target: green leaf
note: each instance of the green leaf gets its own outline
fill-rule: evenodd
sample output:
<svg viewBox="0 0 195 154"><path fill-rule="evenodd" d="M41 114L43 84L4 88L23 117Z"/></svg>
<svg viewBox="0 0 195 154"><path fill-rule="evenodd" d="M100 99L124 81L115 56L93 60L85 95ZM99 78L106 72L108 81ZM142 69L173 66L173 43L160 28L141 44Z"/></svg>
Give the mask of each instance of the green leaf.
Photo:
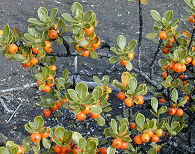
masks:
<svg viewBox="0 0 195 154"><path fill-rule="evenodd" d="M78 95L81 99L85 97L86 97L88 90L88 85L87 87L86 83L82 82L78 84L77 84L75 88L75 90Z"/></svg>
<svg viewBox="0 0 195 154"><path fill-rule="evenodd" d="M117 122L113 119L111 119L110 125L114 133L118 134L117 127Z"/></svg>
<svg viewBox="0 0 195 154"><path fill-rule="evenodd" d="M119 35L118 39L117 40L117 44L119 48L123 50L125 48L126 44L126 39L123 35Z"/></svg>
<svg viewBox="0 0 195 154"><path fill-rule="evenodd" d="M151 100L151 105L154 111L157 113L158 105L158 101L154 96Z"/></svg>
<svg viewBox="0 0 195 154"><path fill-rule="evenodd" d="M96 148L97 148L97 144L96 141L92 140L90 140L87 145L87 149L90 151L95 152Z"/></svg>
<svg viewBox="0 0 195 154"><path fill-rule="evenodd" d="M130 51L134 50L135 46L136 48L137 40L131 40L128 45L128 47Z"/></svg>
<svg viewBox="0 0 195 154"><path fill-rule="evenodd" d="M135 77L130 77L130 80L128 86L129 86L129 90L126 92L129 94L134 94L137 87L137 81Z"/></svg>
<svg viewBox="0 0 195 154"><path fill-rule="evenodd" d="M141 95L145 95L147 92L147 88L146 84L140 84L137 88L135 93L136 93L137 96Z"/></svg>
<svg viewBox="0 0 195 154"><path fill-rule="evenodd" d="M60 45L64 44L63 43L63 38L59 37L57 37L57 43Z"/></svg>
<svg viewBox="0 0 195 154"><path fill-rule="evenodd" d="M133 68L132 63L129 61L127 65L125 66L128 71L131 71Z"/></svg>
<svg viewBox="0 0 195 154"><path fill-rule="evenodd" d="M64 21L67 21L71 23L76 23L76 20L72 18L69 14L65 13L64 12L61 16L66 20Z"/></svg>
<svg viewBox="0 0 195 154"><path fill-rule="evenodd" d="M116 63L119 58L117 56L113 56L109 58L109 61L111 64Z"/></svg>
<svg viewBox="0 0 195 154"><path fill-rule="evenodd" d="M96 76L93 76L93 80L99 85L102 86L101 80Z"/></svg>
<svg viewBox="0 0 195 154"><path fill-rule="evenodd" d="M0 154L10 154L10 152L8 151L9 150L4 147L0 147Z"/></svg>
<svg viewBox="0 0 195 154"><path fill-rule="evenodd" d="M28 21L30 23L41 26L42 25L44 24L35 18L29 18Z"/></svg>
<svg viewBox="0 0 195 154"><path fill-rule="evenodd" d="M73 100L78 101L79 101L79 98L75 90L71 89L68 89L67 91L69 95Z"/></svg>
<svg viewBox="0 0 195 154"><path fill-rule="evenodd" d="M79 140L79 144L78 144L81 149L85 149L86 145L87 147L87 142L84 138L80 138Z"/></svg>
<svg viewBox="0 0 195 154"><path fill-rule="evenodd" d="M98 57L98 56L97 52L93 51L92 52L91 50L90 55L92 59L97 59Z"/></svg>
<svg viewBox="0 0 195 154"><path fill-rule="evenodd" d="M105 120L101 115L97 118L97 122L99 126L104 126L105 124Z"/></svg>
<svg viewBox="0 0 195 154"><path fill-rule="evenodd" d="M145 120L145 116L143 114L139 113L138 113L135 119L136 123L138 128L142 130L144 126Z"/></svg>
<svg viewBox="0 0 195 154"><path fill-rule="evenodd" d="M73 134L72 138L75 144L79 144L79 141L81 137L82 139L82 135L81 134L77 132L73 132Z"/></svg>
<svg viewBox="0 0 195 154"><path fill-rule="evenodd" d="M109 49L116 54L119 55L122 53L118 52L118 50L116 48L112 47Z"/></svg>
<svg viewBox="0 0 195 154"><path fill-rule="evenodd" d="M158 110L158 114L165 114L163 113L167 112L167 106L163 106Z"/></svg>
<svg viewBox="0 0 195 154"><path fill-rule="evenodd" d="M59 126L55 129L54 134L55 134L57 138L63 138L63 137L65 133L65 129L63 127Z"/></svg>
<svg viewBox="0 0 195 154"><path fill-rule="evenodd" d="M40 20L46 22L46 21L48 17L48 12L46 8L42 7L40 7L37 12L38 12L38 16Z"/></svg>
<svg viewBox="0 0 195 154"><path fill-rule="evenodd" d="M58 8L53 8L51 11L50 16L51 20L53 20L56 16L58 12Z"/></svg>
<svg viewBox="0 0 195 154"><path fill-rule="evenodd" d="M49 140L45 138L43 138L42 141L44 147L48 149L51 147L51 143L50 140Z"/></svg>
<svg viewBox="0 0 195 154"><path fill-rule="evenodd" d="M126 123L123 123L119 128L119 134L120 134L127 131L128 129L128 127Z"/></svg>
<svg viewBox="0 0 195 154"><path fill-rule="evenodd" d="M171 9L170 11L166 11L164 14L164 18L165 18L167 22L171 21L173 17L173 11Z"/></svg>
<svg viewBox="0 0 195 154"><path fill-rule="evenodd" d="M107 150L107 154L115 154L116 150L113 146L109 146Z"/></svg>
<svg viewBox="0 0 195 154"><path fill-rule="evenodd" d="M174 88L172 91L172 98L171 98L173 102L175 102L176 104L178 97L178 93L176 89Z"/></svg>
<svg viewBox="0 0 195 154"><path fill-rule="evenodd" d="M178 106L182 106L186 104L187 103L187 99L185 97L183 98L179 101Z"/></svg>
<svg viewBox="0 0 195 154"><path fill-rule="evenodd" d="M155 39L153 38L157 37L158 34L156 33L148 33L146 36L146 38L151 39Z"/></svg>
<svg viewBox="0 0 195 154"><path fill-rule="evenodd" d="M74 2L72 5L71 10L74 15L75 15L77 10L79 10L83 12L83 10L82 5L78 2Z"/></svg>
<svg viewBox="0 0 195 154"><path fill-rule="evenodd" d="M23 57L21 54L17 54L13 57L17 60L19 61L23 61L27 58Z"/></svg>
<svg viewBox="0 0 195 154"><path fill-rule="evenodd" d="M150 10L152 16L154 20L159 21L161 21L161 17L159 13L155 10Z"/></svg>
<svg viewBox="0 0 195 154"><path fill-rule="evenodd" d="M102 112L102 108L100 106L96 105L92 105L91 108L91 112L97 114L97 113L101 113Z"/></svg>
<svg viewBox="0 0 195 154"><path fill-rule="evenodd" d="M147 153L148 154L157 154L157 150L155 148L151 148Z"/></svg>

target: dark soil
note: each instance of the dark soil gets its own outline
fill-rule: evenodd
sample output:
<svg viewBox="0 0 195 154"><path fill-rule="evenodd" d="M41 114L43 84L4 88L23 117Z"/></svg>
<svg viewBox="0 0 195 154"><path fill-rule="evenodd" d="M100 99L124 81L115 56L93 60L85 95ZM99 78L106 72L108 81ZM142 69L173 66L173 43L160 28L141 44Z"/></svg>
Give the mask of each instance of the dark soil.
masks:
<svg viewBox="0 0 195 154"><path fill-rule="evenodd" d="M96 29L97 32L103 41L108 43L112 46L115 46L118 35L122 34L128 39L126 40L138 39L139 24L138 9L137 1L130 3L126 0L76 0L83 5L84 10L92 9L96 13L99 24ZM26 90L14 92L12 93L0 94L0 98L4 100L10 110L15 110L19 104L23 104L9 123L6 123L12 113L7 113L0 103L0 132L10 140L12 140L19 144L24 137L29 134L24 129L24 124L33 119L35 115L39 115L43 111L35 104L40 102L40 93L37 88L30 88ZM30 1L22 0L5 0L0 2L0 30L5 24L9 24L12 28L16 27L20 32L25 32L28 25L27 20L31 17L36 17L36 12L39 7L43 6L50 10L55 7L59 8L59 14L66 12L70 13L70 10L73 0L28 0ZM155 43L145 38L147 33L151 32L153 21L149 11L154 9L162 13L167 10L174 10L174 18L185 16L187 14L182 8L186 4L181 0L172 1L168 0L160 0L156 1L149 0L149 4L144 6L143 7L143 39L141 51L142 54L141 59L143 59L141 64L143 71L148 72L153 55L157 49L158 44ZM0 54L0 90L12 88L35 82L35 81L28 69L23 69L18 61L9 61ZM47 119L46 125L54 126L56 123L61 124L69 129L81 132L83 135L97 137L101 140L103 138L102 134L103 128L97 126L96 122L90 119L83 123L76 122L74 114L66 110L63 110L64 115L57 120L59 121L54 121L51 119ZM106 58L95 60L78 57L78 71L81 73L85 72L92 74L100 74L99 78L106 74L108 75L113 79L120 78L120 74L117 72L108 72L112 67ZM116 92L110 97L110 100L113 110L106 115L108 122L117 115L122 114L122 104L115 98ZM57 66L58 66L58 74L68 67L70 72L74 72L73 62L75 58L71 57L69 58L58 58ZM184 143L189 145L189 134L191 137L191 145L195 144L194 136L187 130L180 133L179 137L172 140L180 144ZM161 153L184 153L186 152L172 146L164 146ZM157 66L156 62L155 76L154 78L157 82L160 78L160 70ZM190 30L190 24L182 22L180 28ZM55 48L55 52L63 53L65 51L65 47L61 46ZM110 54L109 49L99 49L98 52ZM135 58L133 62L136 67L137 65L137 47L135 50ZM81 79L88 81L92 81L92 77L81 76ZM140 82L145 82L143 79L138 76ZM194 122L192 126L193 129L195 127ZM157 60L160 56L158 54Z"/></svg>

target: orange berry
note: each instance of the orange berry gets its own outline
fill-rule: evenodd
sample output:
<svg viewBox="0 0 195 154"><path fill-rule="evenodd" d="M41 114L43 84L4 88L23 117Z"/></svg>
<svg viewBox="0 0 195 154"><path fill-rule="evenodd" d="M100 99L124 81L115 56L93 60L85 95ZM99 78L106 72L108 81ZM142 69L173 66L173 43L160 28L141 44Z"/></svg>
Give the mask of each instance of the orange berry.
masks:
<svg viewBox="0 0 195 154"><path fill-rule="evenodd" d="M61 152L61 147L59 145L55 145L53 149L55 153L56 151L57 153Z"/></svg>
<svg viewBox="0 0 195 154"><path fill-rule="evenodd" d="M113 141L112 145L116 148L119 149L117 148L121 148L122 144L122 140L115 138Z"/></svg>
<svg viewBox="0 0 195 154"><path fill-rule="evenodd" d="M36 142L34 143L39 142L40 142L41 138L41 137L40 133L32 133L30 137L32 142Z"/></svg>
<svg viewBox="0 0 195 154"><path fill-rule="evenodd" d="M127 107L132 107L134 105L134 101L133 98L127 98L124 100L124 104L125 103Z"/></svg>
<svg viewBox="0 0 195 154"><path fill-rule="evenodd" d="M49 109L45 109L44 111L43 109L43 114L45 117L49 117L51 115L51 111Z"/></svg>
<svg viewBox="0 0 195 154"><path fill-rule="evenodd" d="M143 96L136 96L135 99L138 100L137 104L140 105L142 105L144 103L144 99Z"/></svg>
<svg viewBox="0 0 195 154"><path fill-rule="evenodd" d="M141 135L141 141L146 143L149 142L150 138L150 136L146 133L145 133Z"/></svg>
<svg viewBox="0 0 195 154"><path fill-rule="evenodd" d="M91 25L89 28L84 28L85 33L89 36L90 35L94 32L94 26Z"/></svg>
<svg viewBox="0 0 195 154"><path fill-rule="evenodd" d="M33 65L37 65L39 61L37 58L32 58L30 61L31 64Z"/></svg>
<svg viewBox="0 0 195 154"><path fill-rule="evenodd" d="M83 50L82 56L84 57L88 57L90 55L90 51L88 50Z"/></svg>
<svg viewBox="0 0 195 154"><path fill-rule="evenodd" d="M122 66L126 66L128 63L128 61L124 59L126 58L124 57L123 57L120 62L120 63Z"/></svg>
<svg viewBox="0 0 195 154"><path fill-rule="evenodd" d="M134 138L134 142L139 145L143 143L143 141L141 139L141 135L136 135Z"/></svg>
<svg viewBox="0 0 195 154"><path fill-rule="evenodd" d="M24 147L23 147L19 145L17 145L18 149L17 153L15 154L24 154L25 152L25 151Z"/></svg>
<svg viewBox="0 0 195 154"><path fill-rule="evenodd" d="M93 48L97 49L97 47L98 49L101 44L101 39L99 37L95 37L98 39L97 43L93 43L92 41L92 46L91 44L92 48Z"/></svg>
<svg viewBox="0 0 195 154"><path fill-rule="evenodd" d="M107 154L107 148L105 147L101 147L100 149L100 153L103 154Z"/></svg>
<svg viewBox="0 0 195 154"><path fill-rule="evenodd" d="M169 41L170 45L171 44L175 42L175 39L174 38L170 38Z"/></svg>
<svg viewBox="0 0 195 154"><path fill-rule="evenodd" d="M77 46L76 44L75 49L78 53L79 52L82 50L82 46L81 48L78 44Z"/></svg>
<svg viewBox="0 0 195 154"><path fill-rule="evenodd" d="M180 75L179 78L182 79L180 80L185 79L185 75Z"/></svg>
<svg viewBox="0 0 195 154"><path fill-rule="evenodd" d="M32 48L32 52L35 54L39 54L39 50L40 46L36 47L38 48Z"/></svg>
<svg viewBox="0 0 195 154"><path fill-rule="evenodd" d="M176 113L176 109L174 108L170 108L169 111L170 116L171 115L175 115Z"/></svg>
<svg viewBox="0 0 195 154"><path fill-rule="evenodd" d="M195 66L195 57L192 62L192 65Z"/></svg>
<svg viewBox="0 0 195 154"><path fill-rule="evenodd" d="M174 70L174 67L175 63L170 63L172 64L169 64L168 68L171 70Z"/></svg>
<svg viewBox="0 0 195 154"><path fill-rule="evenodd" d="M130 58L130 61L133 60L134 56L134 52L130 52L129 54L128 52L128 58Z"/></svg>
<svg viewBox="0 0 195 154"><path fill-rule="evenodd" d="M47 84L45 84L45 88L41 90L44 92L45 92L49 93L51 90L51 86L50 86Z"/></svg>
<svg viewBox="0 0 195 154"><path fill-rule="evenodd" d="M122 144L120 148L122 150L124 150L128 148L128 143L123 141L122 140Z"/></svg>
<svg viewBox="0 0 195 154"><path fill-rule="evenodd" d="M190 100L190 96L186 95L185 97L184 95L185 99L187 99L188 102Z"/></svg>
<svg viewBox="0 0 195 154"><path fill-rule="evenodd" d="M15 44L10 44L8 48L9 52L12 54L14 54L18 52L18 46Z"/></svg>
<svg viewBox="0 0 195 154"><path fill-rule="evenodd" d="M164 47L163 49L162 47L162 52L165 54L167 54L171 51L166 47Z"/></svg>
<svg viewBox="0 0 195 154"><path fill-rule="evenodd" d="M167 37L167 32L165 31L161 31L159 34L159 38L162 40L166 39Z"/></svg>
<svg viewBox="0 0 195 154"><path fill-rule="evenodd" d="M184 111L183 110L179 108L178 110L177 108L176 114L181 117L184 115Z"/></svg>
<svg viewBox="0 0 195 154"><path fill-rule="evenodd" d="M162 76L165 80L167 77L167 72L163 72L162 75Z"/></svg>
<svg viewBox="0 0 195 154"><path fill-rule="evenodd" d="M81 112L77 114L76 117L78 121L84 121L86 118L86 113L85 112Z"/></svg>
<svg viewBox="0 0 195 154"><path fill-rule="evenodd" d="M84 111L83 112L87 113L85 114L91 113L91 106L86 104L84 106L86 107Z"/></svg>
<svg viewBox="0 0 195 154"><path fill-rule="evenodd" d="M158 136L154 134L152 137L152 142L158 142L160 140L159 136Z"/></svg>
<svg viewBox="0 0 195 154"><path fill-rule="evenodd" d="M44 138L48 138L50 134L49 130L48 128L47 132L43 133L40 132L41 137Z"/></svg>
<svg viewBox="0 0 195 154"><path fill-rule="evenodd" d="M92 113L91 111L90 115L92 119L97 119L100 115L100 113Z"/></svg>
<svg viewBox="0 0 195 154"><path fill-rule="evenodd" d="M192 61L193 60L192 57L188 57L190 56L186 57L185 62L187 63L185 64L190 64Z"/></svg>
<svg viewBox="0 0 195 154"><path fill-rule="evenodd" d="M136 123L132 122L130 125L131 129L136 129L136 125L137 127Z"/></svg>
<svg viewBox="0 0 195 154"><path fill-rule="evenodd" d="M49 66L50 70L55 71L57 70L57 67L55 65L51 65Z"/></svg>
<svg viewBox="0 0 195 154"><path fill-rule="evenodd" d="M182 64L178 63L176 63L173 68L174 71L177 72L181 72L182 70Z"/></svg>
<svg viewBox="0 0 195 154"><path fill-rule="evenodd" d="M154 133L152 129L150 129L145 133L149 135L149 137L151 137L155 134Z"/></svg>
<svg viewBox="0 0 195 154"><path fill-rule="evenodd" d="M52 29L50 30L49 31L49 38L52 39L56 39L58 36L58 32L56 30Z"/></svg>
<svg viewBox="0 0 195 154"><path fill-rule="evenodd" d="M124 92L120 92L117 94L117 98L121 100L124 100L125 98L126 97Z"/></svg>
<svg viewBox="0 0 195 154"><path fill-rule="evenodd" d="M165 103L165 101L166 101L164 97L163 96L160 100L161 103Z"/></svg>
<svg viewBox="0 0 195 154"><path fill-rule="evenodd" d="M190 15L192 16L188 16L190 17L188 18L190 23L195 23L195 15Z"/></svg>

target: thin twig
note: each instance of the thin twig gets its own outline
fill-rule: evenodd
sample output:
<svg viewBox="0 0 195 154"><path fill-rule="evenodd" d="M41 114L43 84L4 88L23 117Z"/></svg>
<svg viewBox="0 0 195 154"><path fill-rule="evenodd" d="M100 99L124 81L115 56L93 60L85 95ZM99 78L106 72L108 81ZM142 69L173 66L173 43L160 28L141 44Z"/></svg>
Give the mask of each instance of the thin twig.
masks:
<svg viewBox="0 0 195 154"><path fill-rule="evenodd" d="M19 104L18 106L13 113L7 121L6 119L6 123L9 123L12 119L13 117L19 109L22 104Z"/></svg>
<svg viewBox="0 0 195 154"><path fill-rule="evenodd" d="M138 68L140 71L141 67L141 52L140 54L141 48L142 37L143 23L142 12L141 1L139 1L139 31L138 46Z"/></svg>
<svg viewBox="0 0 195 154"><path fill-rule="evenodd" d="M189 52L192 46L194 38L195 31L195 27L193 27L193 31L192 31L190 43L188 47L188 52Z"/></svg>
<svg viewBox="0 0 195 154"><path fill-rule="evenodd" d="M152 77L154 64L158 54L161 48L163 40L160 40L159 42L157 51L156 51L152 60L152 62L150 66L150 80Z"/></svg>
<svg viewBox="0 0 195 154"><path fill-rule="evenodd" d="M0 98L0 101L2 105L6 112L11 113L15 112L14 111L9 109L5 103L3 99Z"/></svg>

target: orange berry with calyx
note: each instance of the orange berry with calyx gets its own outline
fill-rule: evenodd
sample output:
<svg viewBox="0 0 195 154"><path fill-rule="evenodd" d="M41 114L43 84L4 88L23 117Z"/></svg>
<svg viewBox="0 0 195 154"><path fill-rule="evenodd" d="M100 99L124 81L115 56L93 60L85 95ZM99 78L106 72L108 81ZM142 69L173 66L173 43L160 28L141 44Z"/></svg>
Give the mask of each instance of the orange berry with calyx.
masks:
<svg viewBox="0 0 195 154"><path fill-rule="evenodd" d="M90 51L88 50L83 50L82 56L84 57L88 57L90 55Z"/></svg>
<svg viewBox="0 0 195 154"><path fill-rule="evenodd" d="M84 121L86 118L86 113L85 112L81 112L77 114L76 117L78 121Z"/></svg>
<svg viewBox="0 0 195 154"><path fill-rule="evenodd" d="M186 78L185 75L180 75L179 77L181 80Z"/></svg>
<svg viewBox="0 0 195 154"><path fill-rule="evenodd" d="M37 65L39 61L37 58L32 58L30 61L31 64L33 65Z"/></svg>
<svg viewBox="0 0 195 154"><path fill-rule="evenodd" d="M136 123L132 122L130 125L131 129L136 129L137 126Z"/></svg>
<svg viewBox="0 0 195 154"><path fill-rule="evenodd" d="M12 54L14 54L18 52L18 46L15 44L10 44L8 48L9 52Z"/></svg>
<svg viewBox="0 0 195 154"><path fill-rule="evenodd" d="M85 112L87 114L91 113L91 106L86 104L83 106L85 106L85 110L82 111Z"/></svg>
<svg viewBox="0 0 195 154"><path fill-rule="evenodd" d="M41 137L40 133L32 133L30 137L31 141L37 143L35 142L40 142L41 138Z"/></svg>
<svg viewBox="0 0 195 154"><path fill-rule="evenodd" d="M135 99L138 100L137 103L138 105L142 105L144 103L144 99L143 96L136 96Z"/></svg>
<svg viewBox="0 0 195 154"><path fill-rule="evenodd" d="M122 144L122 140L115 138L112 143L112 146L113 144L114 148L118 148L116 149L121 148Z"/></svg>
<svg viewBox="0 0 195 154"><path fill-rule="evenodd" d="M76 45L75 48L76 51L78 52L82 51L82 47L81 47L78 45Z"/></svg>
<svg viewBox="0 0 195 154"><path fill-rule="evenodd" d="M164 97L163 96L160 100L161 103L165 103L165 101L166 101Z"/></svg>
<svg viewBox="0 0 195 154"><path fill-rule="evenodd" d="M52 39L56 39L58 37L58 33L57 30L56 30L53 29L49 30L49 38Z"/></svg>
<svg viewBox="0 0 195 154"><path fill-rule="evenodd" d="M141 139L141 135L136 135L134 138L134 142L139 145L143 143L143 141Z"/></svg>
<svg viewBox="0 0 195 154"><path fill-rule="evenodd" d="M89 28L84 28L85 33L89 36L90 35L93 33L95 28L93 28L95 27L91 25Z"/></svg>
<svg viewBox="0 0 195 154"><path fill-rule="evenodd" d="M192 57L188 57L190 56L186 57L185 62L187 63L185 64L190 64L192 61L193 60Z"/></svg>
<svg viewBox="0 0 195 154"><path fill-rule="evenodd" d="M126 97L124 92L120 92L117 94L117 98L121 100L124 100L125 98Z"/></svg>
<svg viewBox="0 0 195 154"><path fill-rule="evenodd" d="M171 115L175 115L176 113L176 109L174 108L170 108L169 111L170 116Z"/></svg>
<svg viewBox="0 0 195 154"><path fill-rule="evenodd" d="M124 150L128 148L128 142L126 142L122 141L122 144L120 148L122 150Z"/></svg>
<svg viewBox="0 0 195 154"><path fill-rule="evenodd" d="M92 47L97 49L98 48L100 47L101 43L101 39L98 37L97 37L94 39L97 43L93 43L95 42L93 41L91 45ZM97 39L99 40L96 40Z"/></svg>
<svg viewBox="0 0 195 154"><path fill-rule="evenodd" d="M130 52L129 54L128 52L128 58L130 58L130 61L133 60L134 56L134 52Z"/></svg>
<svg viewBox="0 0 195 154"><path fill-rule="evenodd" d="M51 90L51 86L50 86L47 84L45 84L45 88L41 90L44 92L45 92L49 93Z"/></svg>
<svg viewBox="0 0 195 154"><path fill-rule="evenodd" d="M154 133L152 129L150 129L145 133L149 135L149 137L151 137L155 134Z"/></svg>
<svg viewBox="0 0 195 154"><path fill-rule="evenodd" d="M190 100L190 96L186 95L186 96L183 97L188 101Z"/></svg>
<svg viewBox="0 0 195 154"><path fill-rule="evenodd" d="M107 148L105 147L101 147L100 149L100 153L103 154L107 154Z"/></svg>
<svg viewBox="0 0 195 154"><path fill-rule="evenodd" d="M152 137L152 142L158 142L160 140L159 136L158 136L154 134Z"/></svg>
<svg viewBox="0 0 195 154"><path fill-rule="evenodd" d="M168 36L166 31L161 31L159 34L159 38L162 40L166 39L167 37Z"/></svg>
<svg viewBox="0 0 195 154"><path fill-rule="evenodd" d="M59 145L55 145L53 149L54 151L54 152L58 153L61 152L61 147Z"/></svg>
<svg viewBox="0 0 195 154"><path fill-rule="evenodd" d="M122 66L126 66L128 63L128 61L124 59L126 58L124 57L123 57L120 62L120 63Z"/></svg>
<svg viewBox="0 0 195 154"><path fill-rule="evenodd" d="M90 115L92 119L97 119L100 115L100 113L92 113L91 111Z"/></svg>
<svg viewBox="0 0 195 154"><path fill-rule="evenodd" d="M51 65L49 66L50 70L55 71L57 70L57 67L55 65Z"/></svg>
<svg viewBox="0 0 195 154"><path fill-rule="evenodd" d="M24 154L25 152L25 151L24 147L23 147L19 145L17 145L18 150L16 154Z"/></svg>
<svg viewBox="0 0 195 154"><path fill-rule="evenodd" d="M162 49L162 51L164 54L168 54L170 52L169 48L165 47Z"/></svg>
<svg viewBox="0 0 195 154"><path fill-rule="evenodd" d="M44 111L43 109L43 114L45 117L49 117L51 114L51 110L47 109L45 109Z"/></svg>
<svg viewBox="0 0 195 154"><path fill-rule="evenodd" d="M124 100L124 104L125 103L127 107L132 107L134 105L134 101L133 98L127 98Z"/></svg>
<svg viewBox="0 0 195 154"><path fill-rule="evenodd" d="M195 23L195 15L190 15L192 16L188 16L190 17L188 18L190 23Z"/></svg>
<svg viewBox="0 0 195 154"><path fill-rule="evenodd" d="M184 113L183 109L179 109L181 108L177 109L176 114L181 117L185 114Z"/></svg>
<svg viewBox="0 0 195 154"><path fill-rule="evenodd" d="M163 72L162 75L162 76L165 80L167 77L167 72Z"/></svg>
<svg viewBox="0 0 195 154"><path fill-rule="evenodd" d="M40 46L37 46L37 48L32 48L32 52L35 54L39 54L40 51L39 50Z"/></svg>
<svg viewBox="0 0 195 154"><path fill-rule="evenodd" d="M51 87L55 85L55 80L53 75L49 75L49 77L47 79L47 85L51 86Z"/></svg>
<svg viewBox="0 0 195 154"><path fill-rule="evenodd" d="M149 142L150 138L150 136L146 133L145 133L141 135L141 141L146 143Z"/></svg>
<svg viewBox="0 0 195 154"><path fill-rule="evenodd" d="M192 62L192 65L195 66L195 57Z"/></svg>
<svg viewBox="0 0 195 154"><path fill-rule="evenodd" d="M167 41L171 44L175 42L175 39L173 38L171 38Z"/></svg>

